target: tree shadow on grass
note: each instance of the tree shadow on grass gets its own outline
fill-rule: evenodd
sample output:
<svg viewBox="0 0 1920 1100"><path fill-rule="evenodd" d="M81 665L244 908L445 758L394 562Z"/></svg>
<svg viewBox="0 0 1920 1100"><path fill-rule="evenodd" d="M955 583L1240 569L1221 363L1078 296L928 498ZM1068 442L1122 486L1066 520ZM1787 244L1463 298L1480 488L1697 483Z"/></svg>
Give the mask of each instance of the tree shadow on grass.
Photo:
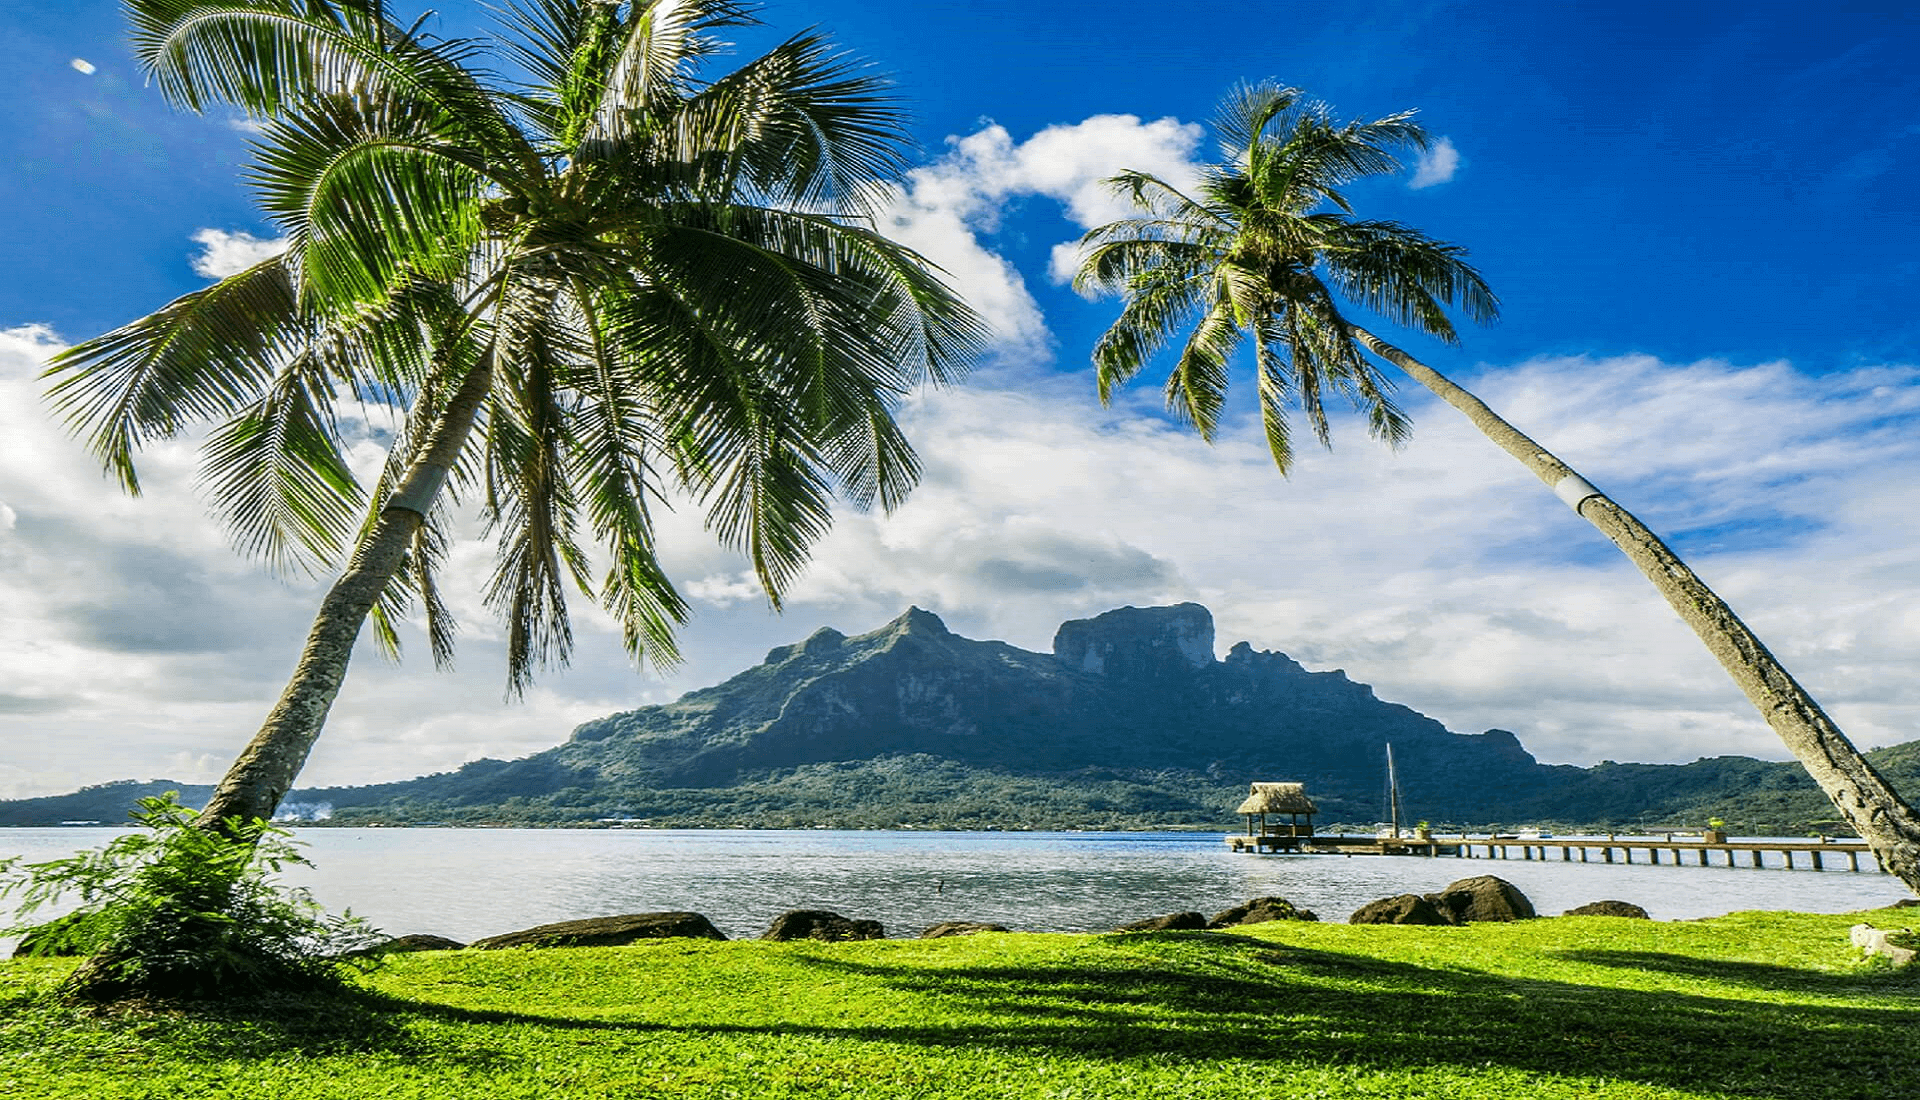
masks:
<svg viewBox="0 0 1920 1100"><path fill-rule="evenodd" d="M1287 1063L1391 1071L1429 1066L1471 1071L1497 1066L1550 1076L1579 1076L1741 1096L1834 1100L1920 1097L1914 1037L1920 1034L1920 996L1908 1007L1782 1004L1705 992L1647 991L1410 964L1217 933L1164 933L1100 939L1059 965L896 966L820 945L786 956L799 971L859 987L882 987L912 996L906 1022L769 1023L593 1020L395 1000L395 1010L462 1024L509 1024L615 1032L822 1038L945 1050L970 1049L1115 1062L1171 1058L1191 1064L1263 1062L1282 1074ZM1687 960L1686 976L1803 992L1829 979L1782 967ZM1662 956L1597 952L1598 965L1636 966ZM1859 994L1863 983L1835 975L1831 988ZM1876 987L1899 999L1909 986L1890 981Z"/></svg>
<svg viewBox="0 0 1920 1100"><path fill-rule="evenodd" d="M1920 967L1900 972L1883 971L1839 972L1817 971L1776 964L1710 959L1675 953L1594 949L1551 951L1553 957L1583 964L1662 973L1739 985L1758 989L1850 995L1883 991L1920 993Z"/></svg>
<svg viewBox="0 0 1920 1100"><path fill-rule="evenodd" d="M892 992L888 1018L843 1022L812 1008L766 1022L696 1021L638 1004L629 1019L590 1019L510 1008L466 1007L364 991L328 1005L284 1006L267 1021L249 1007L233 1006L240 1030L204 1029L207 1054L245 1059L377 1050L446 1065L508 1061L485 1030L502 1025L627 1035L642 1046L653 1036L854 1041L935 1051L980 1050L1115 1063L1170 1059L1235 1074L1263 1062L1278 1081L1290 1065L1398 1072L1434 1066L1466 1074L1492 1067L1556 1077L1585 1077L1743 1097L1837 1100L1920 1097L1914 1036L1920 1035L1920 998L1903 979L1848 983L1845 991L1878 993L1896 1007L1768 1002L1714 991L1647 991L1412 964L1215 933L1166 933L1094 939L1055 964L894 965L834 945L802 946L783 957L797 976ZM1661 969L1690 978L1804 993L1826 980L1784 967L1678 958L1654 953L1597 951L1567 956L1604 966ZM430 1051L416 1034L425 1022L436 1026Z"/></svg>
<svg viewBox="0 0 1920 1100"><path fill-rule="evenodd" d="M1777 1004L1704 992L1647 991L1416 965L1204 932L1154 936L1182 951L1178 970L1133 953L1051 967L894 968L822 954L806 957L809 965L927 995L988 1023L953 1029L877 1029L876 1040L1031 1048L1098 1058L1171 1055L1190 1060L1298 1061L1383 1068L1419 1066L1504 1067L1550 1075L1577 1075L1761 1097L1919 1097L1920 996L1903 1008ZM1863 992L1860 980L1738 962L1719 964L1696 961L1696 977L1780 988ZM1876 988L1897 997L1913 987L1891 980ZM1635 965L1631 957L1613 957L1610 965Z"/></svg>

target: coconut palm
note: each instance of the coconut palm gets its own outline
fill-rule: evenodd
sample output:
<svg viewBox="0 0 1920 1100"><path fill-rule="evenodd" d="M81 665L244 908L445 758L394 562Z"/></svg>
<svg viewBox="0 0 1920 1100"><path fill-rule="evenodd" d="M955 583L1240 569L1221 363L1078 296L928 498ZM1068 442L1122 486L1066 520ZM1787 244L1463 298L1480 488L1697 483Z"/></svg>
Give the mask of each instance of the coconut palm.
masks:
<svg viewBox="0 0 1920 1100"><path fill-rule="evenodd" d="M1208 440L1216 433L1236 354L1250 344L1266 442L1283 474L1294 456L1291 422L1297 411L1322 443L1330 440L1326 397L1344 398L1364 414L1373 435L1395 444L1405 437L1409 423L1391 398L1392 380L1366 352L1406 373L1460 411L1626 553L1714 654L1885 867L1920 893L1920 819L1732 611L1644 523L1450 380L1352 321L1344 311L1354 305L1452 344L1458 339L1445 308L1456 307L1478 322L1495 317L1497 299L1458 248L1399 223L1358 219L1341 190L1358 179L1399 170L1398 151L1426 148L1427 137L1408 112L1365 122L1336 123L1328 108L1291 89L1265 84L1237 88L1222 105L1216 123L1223 161L1207 168L1193 196L1145 172L1123 172L1108 183L1141 213L1087 232L1077 287L1123 298L1121 313L1092 351L1103 401L1164 351L1173 360L1165 391L1169 406Z"/></svg>
<svg viewBox="0 0 1920 1100"><path fill-rule="evenodd" d="M722 29L754 22L731 0L506 0L494 40L439 39L395 19L384 0L127 0L137 58L170 101L188 110L236 106L259 124L249 179L287 251L61 354L49 369L52 399L128 491L139 491L135 458L143 443L212 422L203 469L211 500L239 547L284 566L336 571L286 690L204 809L201 822L271 817L318 737L365 620L392 650L400 617L421 608L436 661L449 657L452 627L434 586L455 505L476 505L499 548L486 598L506 623L509 690L569 656L568 587L596 596L621 624L627 648L641 663L670 664L688 608L660 566L650 512L669 493L697 500L718 540L746 553L774 607L830 521L834 498L892 508L917 480L917 458L891 415L904 392L963 371L981 336L980 322L920 257L870 229L867 212L904 166L902 117L885 84L813 33L791 38L726 74L705 75ZM354 407L393 424L386 466L364 489L345 458L341 409Z"/></svg>

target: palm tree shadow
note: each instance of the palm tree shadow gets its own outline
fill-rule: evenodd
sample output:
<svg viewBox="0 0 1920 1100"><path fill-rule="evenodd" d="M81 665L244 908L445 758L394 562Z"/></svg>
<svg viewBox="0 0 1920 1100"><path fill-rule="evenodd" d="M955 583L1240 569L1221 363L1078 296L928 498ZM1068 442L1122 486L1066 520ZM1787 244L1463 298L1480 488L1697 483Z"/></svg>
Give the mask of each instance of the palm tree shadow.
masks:
<svg viewBox="0 0 1920 1100"><path fill-rule="evenodd" d="M491 1028L529 1026L627 1035L801 1037L950 1051L968 1049L1113 1062L1170 1058L1193 1064L1337 1065L1394 1071L1413 1066L1451 1067L1470 1073L1491 1066L1555 1077L1586 1076L1746 1097L1903 1098L1920 1095L1920 1068L1912 1058L1911 1035L1920 1034L1920 997L1901 1003L1910 986L1901 981L1875 983L1898 1007L1780 1004L1703 992L1645 991L1404 963L1215 933L1128 935L1124 954L1102 939L1056 965L897 966L822 945L787 955L802 983L810 976L904 993L903 1010L872 1021L679 1021L648 1007L651 1018L586 1018L509 1008L466 1007L361 990L320 1003L233 1007L234 1029L208 1028L207 1053L242 1059L366 1052L392 1053L440 1064L490 1065L509 1060L486 1035ZM1566 956L1603 966L1636 967L1771 988L1839 988L1846 980L1759 964L1710 963L1640 952L1583 952ZM436 1030L430 1049L417 1035L422 1020L479 1028L478 1034ZM1154 958L1161 947L1182 957L1176 968Z"/></svg>
<svg viewBox="0 0 1920 1100"><path fill-rule="evenodd" d="M1776 964L1714 959L1662 952L1585 949L1553 952L1554 957L1591 965L1663 973L1764 989L1840 994L1857 993L1869 988L1920 990L1920 970L1852 973L1816 971Z"/></svg>

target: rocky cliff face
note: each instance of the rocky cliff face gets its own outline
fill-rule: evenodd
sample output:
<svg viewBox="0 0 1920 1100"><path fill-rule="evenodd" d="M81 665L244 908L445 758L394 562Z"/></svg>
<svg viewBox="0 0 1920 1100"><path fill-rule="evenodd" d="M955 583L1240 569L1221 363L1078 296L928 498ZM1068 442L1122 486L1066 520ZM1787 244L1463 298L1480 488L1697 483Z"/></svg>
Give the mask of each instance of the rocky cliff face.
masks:
<svg viewBox="0 0 1920 1100"><path fill-rule="evenodd" d="M1059 628L1053 642L1053 655L1070 668L1122 682L1156 682L1178 678L1214 664L1214 628L1209 610L1197 604L1185 603L1169 607L1139 608L1127 607L1107 612L1092 619L1068 621Z"/></svg>

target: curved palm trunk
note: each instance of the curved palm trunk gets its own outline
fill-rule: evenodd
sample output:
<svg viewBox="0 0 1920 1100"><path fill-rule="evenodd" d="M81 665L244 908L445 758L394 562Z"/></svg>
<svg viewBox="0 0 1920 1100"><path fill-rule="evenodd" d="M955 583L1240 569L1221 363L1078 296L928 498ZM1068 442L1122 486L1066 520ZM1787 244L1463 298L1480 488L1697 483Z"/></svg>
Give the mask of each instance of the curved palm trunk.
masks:
<svg viewBox="0 0 1920 1100"><path fill-rule="evenodd" d="M1552 454L1498 416L1474 396L1429 367L1363 329L1349 325L1353 336L1377 355L1393 363L1465 415L1492 440L1533 472L1579 515L1601 531L1634 562L1711 651L1848 822L1871 847L1880 864L1920 895L1920 818L1727 605L1700 580L1650 529Z"/></svg>
<svg viewBox="0 0 1920 1100"><path fill-rule="evenodd" d="M404 561L407 549L467 439L490 384L491 368L484 362L470 372L448 404L417 459L402 478L375 525L324 598L292 677L262 726L226 774L198 819L205 828L235 817L245 820L270 818L296 778L319 735L345 675L359 631L378 598Z"/></svg>

